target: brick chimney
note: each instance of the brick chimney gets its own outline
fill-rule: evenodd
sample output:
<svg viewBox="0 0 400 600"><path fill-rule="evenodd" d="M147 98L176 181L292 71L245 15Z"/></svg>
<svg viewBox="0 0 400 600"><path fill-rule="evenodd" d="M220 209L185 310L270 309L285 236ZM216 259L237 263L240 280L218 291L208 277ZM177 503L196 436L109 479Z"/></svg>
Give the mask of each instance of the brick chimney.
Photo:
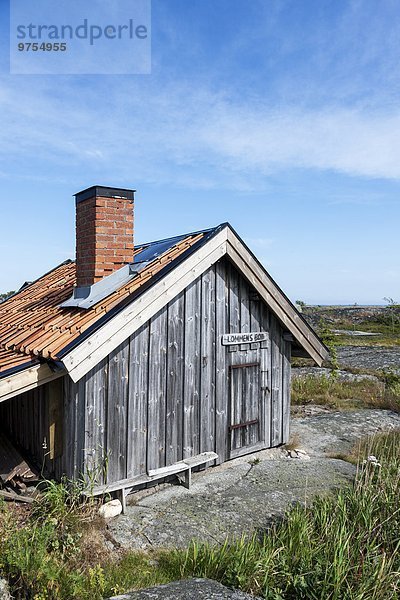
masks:
<svg viewBox="0 0 400 600"><path fill-rule="evenodd" d="M77 282L78 288L91 286L105 277L111 274L123 266L132 262L134 245L133 241L134 227L133 211L134 197L134 190L95 186L82 191L75 195L76 203L76 260Z"/></svg>

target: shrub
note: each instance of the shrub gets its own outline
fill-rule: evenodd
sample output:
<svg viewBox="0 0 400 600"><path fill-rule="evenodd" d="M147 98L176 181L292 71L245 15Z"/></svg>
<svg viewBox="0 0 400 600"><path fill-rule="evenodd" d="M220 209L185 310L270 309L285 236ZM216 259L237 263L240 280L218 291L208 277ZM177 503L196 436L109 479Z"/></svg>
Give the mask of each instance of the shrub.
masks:
<svg viewBox="0 0 400 600"><path fill-rule="evenodd" d="M30 512L21 523L15 511L10 509L4 502L0 503L0 575L9 580L13 596L16 600L98 600L134 588L145 587L169 581L171 576L160 567L155 566L154 555L142 552L118 553L111 556L102 545L100 551L95 550L97 528L105 526L103 520L96 524L94 500L82 500L83 484L65 480L60 483L46 481L42 483L42 492L35 501Z"/></svg>

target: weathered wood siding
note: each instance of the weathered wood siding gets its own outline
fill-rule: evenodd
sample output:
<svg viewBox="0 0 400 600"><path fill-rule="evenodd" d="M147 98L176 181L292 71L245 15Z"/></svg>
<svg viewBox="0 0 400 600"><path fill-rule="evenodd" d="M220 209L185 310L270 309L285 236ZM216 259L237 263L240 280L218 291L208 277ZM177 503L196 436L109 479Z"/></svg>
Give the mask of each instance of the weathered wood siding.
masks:
<svg viewBox="0 0 400 600"><path fill-rule="evenodd" d="M270 447L286 442L289 434L290 374L290 342L284 341L282 327L248 283L227 260L222 260L206 272L155 316L78 384L85 395L85 464L101 478L102 466L106 466L106 481L112 481L145 473L150 469L157 469L204 451L216 451L221 463L233 456L229 429L232 414L231 397L231 366L249 363L260 363L260 373L254 381L260 381L260 435L254 426L241 435L249 447ZM269 342L229 347L221 346L222 333L265 331L269 334ZM250 401L255 402L254 383L249 382ZM255 407L249 407L249 415L253 414Z"/></svg>
<svg viewBox="0 0 400 600"><path fill-rule="evenodd" d="M282 327L253 289L228 260L223 259L206 272L76 384L68 377L64 377L64 457L54 460L55 472L75 476L84 471L103 483L143 474L205 451L215 451L222 463L236 454L232 449L232 435L243 441L233 444L242 453L254 448L269 447L286 442L289 434L290 382L290 343L284 340ZM45 387L0 405L0 415L7 413L6 422L16 439L34 454L41 456L40 445L47 429L48 391ZM243 374L241 385L249 388L249 400L254 406L242 408L242 416L258 414L261 423L238 435L229 430L232 423L232 367L246 364L259 365L259 371L253 375ZM266 331L268 335L268 342L225 347L221 343L222 333ZM259 387L260 408L257 413L255 386Z"/></svg>

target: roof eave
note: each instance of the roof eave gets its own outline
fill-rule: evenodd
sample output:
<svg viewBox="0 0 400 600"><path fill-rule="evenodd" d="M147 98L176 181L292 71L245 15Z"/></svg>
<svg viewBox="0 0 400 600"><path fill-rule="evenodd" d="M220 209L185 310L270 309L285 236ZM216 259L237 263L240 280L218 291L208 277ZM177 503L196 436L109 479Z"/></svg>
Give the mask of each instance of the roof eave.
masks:
<svg viewBox="0 0 400 600"><path fill-rule="evenodd" d="M4 374L0 379L0 403L33 389L46 384L65 375L67 371L58 364L58 368L54 369L46 362L30 364L26 367L13 373Z"/></svg>

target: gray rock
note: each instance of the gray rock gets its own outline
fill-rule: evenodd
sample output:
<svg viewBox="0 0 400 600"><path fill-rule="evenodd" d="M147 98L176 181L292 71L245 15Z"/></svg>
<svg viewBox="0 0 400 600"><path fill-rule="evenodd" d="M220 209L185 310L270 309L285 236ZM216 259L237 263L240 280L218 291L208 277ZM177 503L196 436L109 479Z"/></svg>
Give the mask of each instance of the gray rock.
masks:
<svg viewBox="0 0 400 600"><path fill-rule="evenodd" d="M366 332L362 331L341 329L335 329L334 328L333 333L341 335L343 334L352 337L371 337L378 336L381 334L377 333Z"/></svg>
<svg viewBox="0 0 400 600"><path fill-rule="evenodd" d="M320 457L325 455L349 452L358 439L384 431L389 431L400 427L400 415L389 410L382 410L362 409L364 410L334 412L292 419L291 426L291 435L296 436L311 457Z"/></svg>
<svg viewBox="0 0 400 600"><path fill-rule="evenodd" d="M109 531L123 548L144 549L151 547L187 547L193 539L215 543L222 543L228 535L236 537L268 528L276 517L281 517L294 502L310 502L317 494L340 487L352 480L356 467L342 461L325 458L313 458L312 460L274 459L261 460L257 465L229 463L227 468L217 467L194 476L190 491L178 486L172 486L127 507L126 515L109 522ZM144 526L144 519L151 513L153 520Z"/></svg>
<svg viewBox="0 0 400 600"><path fill-rule="evenodd" d="M111 519L121 514L123 509L120 500L113 500L108 502L101 506L98 512L100 517L106 520Z"/></svg>
<svg viewBox="0 0 400 600"><path fill-rule="evenodd" d="M358 368L378 370L392 370L400 373L400 346L390 347L376 347L344 346L337 349L338 360L341 367L350 368Z"/></svg>
<svg viewBox="0 0 400 600"><path fill-rule="evenodd" d="M6 580L0 578L0 600L11 600L12 598L10 594L8 583Z"/></svg>
<svg viewBox="0 0 400 600"><path fill-rule="evenodd" d="M289 450L287 454L289 458L293 458L303 460L310 460L309 456L304 450L300 449L292 449L294 450Z"/></svg>
<svg viewBox="0 0 400 600"><path fill-rule="evenodd" d="M189 579L149 589L128 593L108 600L197 600L255 600L255 597L236 590L232 590L224 586L217 582L206 579Z"/></svg>

